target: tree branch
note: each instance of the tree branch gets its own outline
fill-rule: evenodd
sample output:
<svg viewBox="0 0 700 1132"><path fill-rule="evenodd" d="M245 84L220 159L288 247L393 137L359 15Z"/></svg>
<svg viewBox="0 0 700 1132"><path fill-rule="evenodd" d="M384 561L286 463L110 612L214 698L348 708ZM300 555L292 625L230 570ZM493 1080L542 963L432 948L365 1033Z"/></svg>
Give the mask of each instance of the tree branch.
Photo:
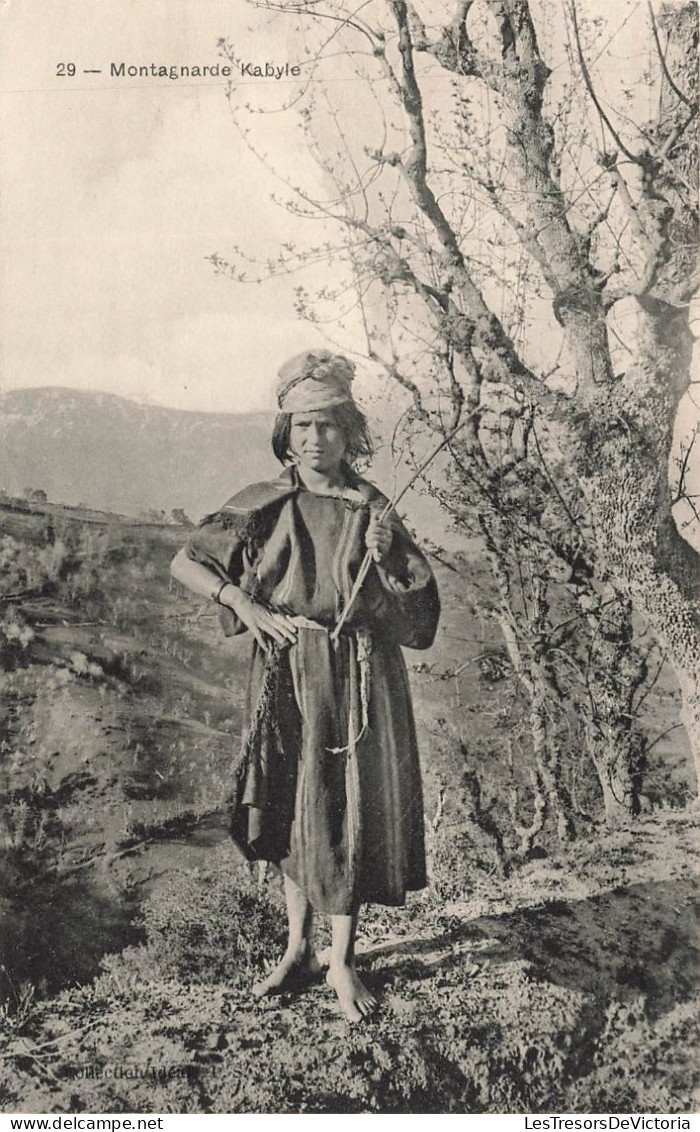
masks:
<svg viewBox="0 0 700 1132"><path fill-rule="evenodd" d="M638 157L627 148L603 108L597 96L587 64L581 42L577 11L575 0L570 1L569 10L574 36L574 42L581 72L588 94L602 121L610 133L616 145L632 163L638 163Z"/></svg>
<svg viewBox="0 0 700 1132"><path fill-rule="evenodd" d="M409 28L412 38L414 50L432 54L444 69L465 77L483 77L484 63L467 31L466 21L474 0L458 0L453 19L443 28L440 40L430 41L426 36L425 27L415 11L412 4L408 3Z"/></svg>
<svg viewBox="0 0 700 1132"><path fill-rule="evenodd" d="M658 27L652 5L651 0L647 0L647 4L653 36L659 59L664 75L669 85L678 98L689 107L693 107L693 103L676 84L668 68L665 55L661 45L658 31Z"/></svg>

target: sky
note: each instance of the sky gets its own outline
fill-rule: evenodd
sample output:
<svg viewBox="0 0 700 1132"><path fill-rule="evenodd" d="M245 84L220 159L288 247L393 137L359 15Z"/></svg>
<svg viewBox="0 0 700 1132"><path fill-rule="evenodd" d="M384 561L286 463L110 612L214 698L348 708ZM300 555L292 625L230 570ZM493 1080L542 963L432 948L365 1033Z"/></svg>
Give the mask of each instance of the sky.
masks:
<svg viewBox="0 0 700 1132"><path fill-rule="evenodd" d="M261 168L233 128L224 79L111 78L110 63L223 64L216 43L221 36L232 39L254 58L296 63L275 25L256 38L247 33L249 10L243 0L55 0L5 0L0 6L0 165L2 261L0 389L57 384L117 393L137 400L199 410L240 411L271 408L273 375L283 358L319 340L295 315L291 283L238 285L216 274L206 257L214 252L226 256L237 243L270 254L295 230L295 221L261 189ZM266 142L292 165L299 145L279 116L266 124ZM57 75L58 64L73 62L76 76ZM102 75L82 74L88 68L102 69Z"/></svg>
<svg viewBox="0 0 700 1132"><path fill-rule="evenodd" d="M0 4L0 389L58 385L112 392L143 402L207 411L243 411L273 408L274 373L287 355L323 341L321 333L299 320L294 308L296 276L262 284L237 284L217 274L206 257L213 253L231 257L237 244L260 256L275 255L283 241L324 239L324 226L297 219L269 199L272 188L284 192L248 149L233 125L224 79L117 78L110 75L110 63L186 65L223 63L216 42L225 36L242 60L279 65L303 63L303 45L283 21L260 17L242 0L6 0ZM260 120L256 141L294 179L323 195L327 189L285 114L271 114ZM631 21L619 41L615 69L626 75L637 67ZM256 97L277 101L300 80L282 83L247 80ZM631 10L627 0L586 0L586 14L620 12ZM328 74L345 109L356 90L338 82L342 62L330 60ZM545 32L549 53L562 52L553 32ZM57 74L60 63L76 65L75 77ZM361 347L359 327L351 319L348 334ZM434 0L424 0L421 11L431 14Z"/></svg>

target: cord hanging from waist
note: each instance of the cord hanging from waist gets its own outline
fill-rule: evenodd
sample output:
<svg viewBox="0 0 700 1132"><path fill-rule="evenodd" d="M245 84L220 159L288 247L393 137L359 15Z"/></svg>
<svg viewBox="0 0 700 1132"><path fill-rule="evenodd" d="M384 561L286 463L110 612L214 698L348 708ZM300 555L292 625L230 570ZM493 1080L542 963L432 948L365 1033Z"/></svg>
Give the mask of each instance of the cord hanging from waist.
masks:
<svg viewBox="0 0 700 1132"><path fill-rule="evenodd" d="M326 749L329 753L338 754L348 753L353 754L357 744L369 730L370 676L370 659L372 647L372 637L369 629L356 628L345 631L344 635L353 637L355 641L361 713L361 723L359 733L355 735L351 709L348 724L348 745ZM338 636L333 636L334 629L301 615L296 615L288 618L296 627L325 632L329 637L334 648L338 647Z"/></svg>

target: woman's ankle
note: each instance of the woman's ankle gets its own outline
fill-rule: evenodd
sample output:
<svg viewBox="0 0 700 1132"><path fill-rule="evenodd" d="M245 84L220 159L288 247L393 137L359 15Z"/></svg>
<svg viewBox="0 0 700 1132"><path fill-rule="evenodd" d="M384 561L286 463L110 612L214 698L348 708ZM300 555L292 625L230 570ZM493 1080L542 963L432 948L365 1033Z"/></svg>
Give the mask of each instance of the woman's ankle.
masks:
<svg viewBox="0 0 700 1132"><path fill-rule="evenodd" d="M289 939L287 943L285 954L299 959L303 959L312 956L314 952L313 942L305 936L300 938Z"/></svg>

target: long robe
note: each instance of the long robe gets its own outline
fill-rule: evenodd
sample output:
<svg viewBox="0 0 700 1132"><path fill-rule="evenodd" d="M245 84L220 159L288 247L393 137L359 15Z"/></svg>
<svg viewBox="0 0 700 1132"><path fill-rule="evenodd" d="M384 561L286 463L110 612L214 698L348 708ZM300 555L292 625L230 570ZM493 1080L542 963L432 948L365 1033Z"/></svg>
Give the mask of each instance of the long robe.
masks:
<svg viewBox="0 0 700 1132"><path fill-rule="evenodd" d="M233 792L232 836L249 858L272 860L303 890L316 910L333 914L349 914L365 901L402 905L406 892L426 885L421 777L409 688L401 647L428 648L435 636L440 604L432 570L395 513L391 513L392 545L381 565L373 565L337 642L329 634L347 601L365 552L365 536L372 506L386 502L375 486L347 471L351 498L315 494L304 489L293 469L287 469L277 481L250 486L201 522L188 541L185 552L275 611L297 618L297 643L265 654L254 644L249 683L246 729ZM221 609L224 631L231 635L246 629L231 610Z"/></svg>

